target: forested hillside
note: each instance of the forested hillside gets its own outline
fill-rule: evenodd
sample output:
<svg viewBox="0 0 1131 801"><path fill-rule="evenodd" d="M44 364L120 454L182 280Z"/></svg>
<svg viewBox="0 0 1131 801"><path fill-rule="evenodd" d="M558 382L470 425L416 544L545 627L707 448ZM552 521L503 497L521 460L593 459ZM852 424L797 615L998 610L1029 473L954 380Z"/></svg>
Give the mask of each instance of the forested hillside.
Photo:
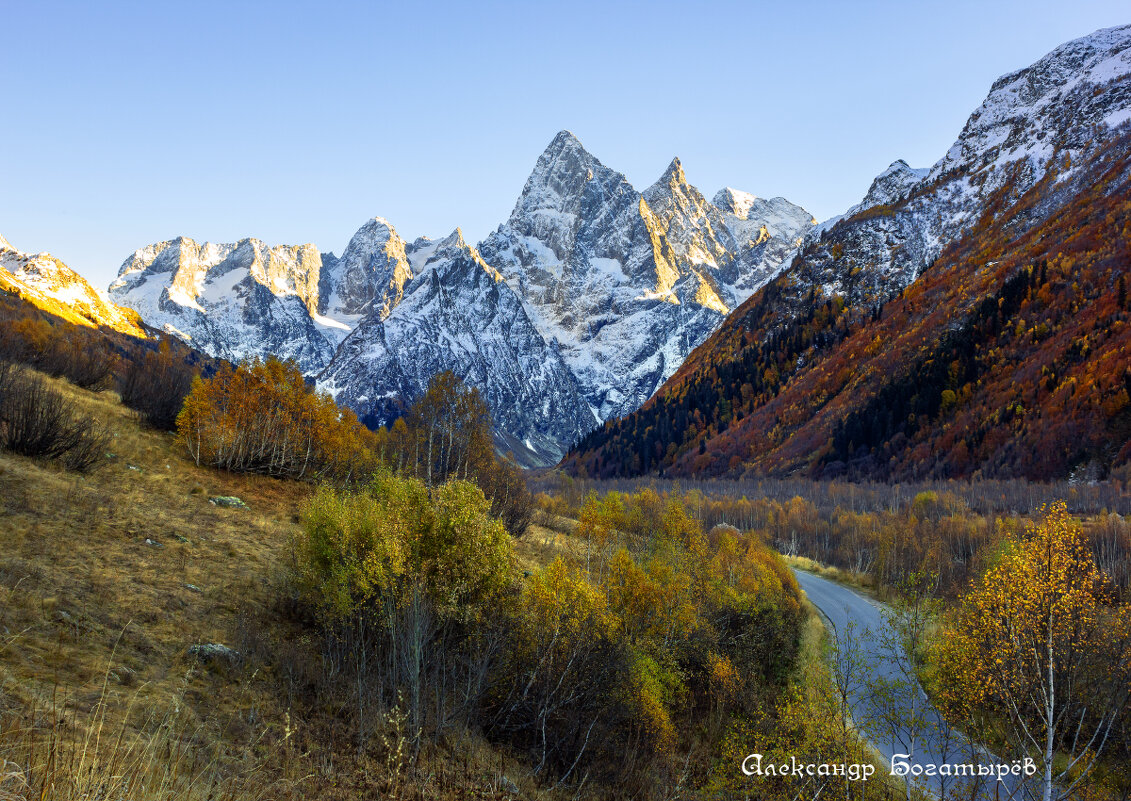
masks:
<svg viewBox="0 0 1131 801"><path fill-rule="evenodd" d="M991 195L986 212L968 234L951 245L915 282L886 302L873 294L847 292L826 298L814 287L798 298L795 272L787 273L748 300L639 413L611 423L584 439L567 462L575 471L601 477L658 472L674 475L807 475L893 479L972 476L1062 478L1082 470L1091 477L1126 468L1131 425L1126 272L1131 256L1128 136L1113 140L1092 163L1074 171L1067 158L1019 198L1009 182ZM873 207L860 215L885 214Z"/></svg>

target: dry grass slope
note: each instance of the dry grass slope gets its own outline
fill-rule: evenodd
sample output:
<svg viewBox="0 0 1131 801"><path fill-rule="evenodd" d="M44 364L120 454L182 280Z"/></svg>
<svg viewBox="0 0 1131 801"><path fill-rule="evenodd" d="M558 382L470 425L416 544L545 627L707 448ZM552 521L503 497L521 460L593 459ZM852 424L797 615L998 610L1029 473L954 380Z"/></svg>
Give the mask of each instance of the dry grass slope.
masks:
<svg viewBox="0 0 1131 801"><path fill-rule="evenodd" d="M332 711L319 721L303 721L287 707L281 680L252 655L238 664L206 663L188 653L191 645L277 642L295 634L277 611L302 505L313 489L306 484L197 468L167 434L143 428L113 393L91 393L53 379L50 383L111 429L110 459L91 474L79 475L54 464L0 452L0 780L0 799L110 797L180 798L512 798L509 776L531 797L541 797L513 758L471 737L425 757L425 769L405 778L371 755L361 756L308 735L305 728L332 728ZM522 561L532 568L570 545L558 533L542 528L523 545ZM217 507L208 500L214 496L240 496L251 510ZM266 624L277 632L251 631Z"/></svg>

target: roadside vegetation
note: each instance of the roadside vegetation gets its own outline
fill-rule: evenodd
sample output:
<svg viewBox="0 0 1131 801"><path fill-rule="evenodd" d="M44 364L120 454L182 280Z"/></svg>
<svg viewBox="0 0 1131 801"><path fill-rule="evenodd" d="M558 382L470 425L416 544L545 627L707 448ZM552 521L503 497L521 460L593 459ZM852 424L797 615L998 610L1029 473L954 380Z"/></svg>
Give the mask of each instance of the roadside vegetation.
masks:
<svg viewBox="0 0 1131 801"><path fill-rule="evenodd" d="M848 709L846 688L860 676L850 634L824 631L788 568L793 565L847 579L891 602L907 681L923 680L950 719L1003 753L1036 754L1053 737L1042 764L1054 787L1099 800L1128 797L1127 637L1128 529L1118 514L1053 507L1045 515L999 511L1026 491L1014 484L962 491L813 484L807 497L739 493L658 483L610 489L551 475L534 483L494 449L489 414L477 392L444 373L393 427L372 432L307 385L293 365L268 360L235 366L202 359L171 343L124 343L103 332L72 332L29 312L0 334L0 799L508 798L888 799L922 791L880 779L753 779L740 771L749 753L820 763L873 764L865 722ZM1015 631L1057 641L1048 654L1060 705L1042 712L1022 655L999 647ZM70 336L104 346L109 368L82 376ZM1057 610L1055 626L1042 628L1045 608Z"/></svg>
<svg viewBox="0 0 1131 801"><path fill-rule="evenodd" d="M34 387L30 402L39 412L55 403L97 435L94 462L82 468L55 453L0 451L3 506L0 625L0 790L5 798L90 798L141 793L147 798L386 798L656 797L706 788L735 726L774 704L796 675L804 616L793 576L760 538L720 526L706 530L678 500L658 505L646 499L547 527L534 522L535 506L522 474L494 450L483 400L451 375L438 376L425 396L391 430L368 431L301 382L292 366L271 362L219 367L203 378L165 346L135 360L117 362L103 389L85 389L27 366L4 367L5 387ZM188 388L173 431L167 431L169 396L151 390L164 375ZM127 410L114 390L153 401L154 416Z"/></svg>
<svg viewBox="0 0 1131 801"><path fill-rule="evenodd" d="M869 509L867 490L816 485L812 500L798 496L785 500L709 493L709 483L684 492L676 485L580 495L572 478L543 479L537 499L543 516L586 515L588 510L622 505L625 498L643 496L663 505L677 498L707 522L734 521L751 526L784 554L789 565L848 585L887 602L893 634L884 645L900 668L897 686L868 686L871 696L880 699L921 682L947 719L946 739L958 754L962 749L958 731L966 732L1006 759L1032 757L1039 773L1030 785L1038 797L1124 799L1131 793L1131 705L1131 605L1128 596L1129 527L1122 515L1105 512L1072 515L1063 501L1046 505L1026 515L975 513L958 492L920 490L903 501ZM861 682L859 632L832 632L832 686L842 688ZM880 712L854 721L861 732L892 725ZM896 710L903 726L918 713ZM551 494L544 489L554 484L567 490Z"/></svg>

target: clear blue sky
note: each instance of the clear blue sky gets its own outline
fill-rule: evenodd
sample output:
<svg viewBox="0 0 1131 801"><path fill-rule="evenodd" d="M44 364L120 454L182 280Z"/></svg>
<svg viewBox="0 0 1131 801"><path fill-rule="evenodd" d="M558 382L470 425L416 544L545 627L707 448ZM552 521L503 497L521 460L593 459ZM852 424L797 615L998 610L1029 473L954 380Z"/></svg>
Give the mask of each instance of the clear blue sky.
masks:
<svg viewBox="0 0 1131 801"><path fill-rule="evenodd" d="M274 244L308 242L340 253L353 231L374 214L387 217L405 237L442 236L458 225L475 242L507 217L539 153L559 129L571 129L592 153L643 190L679 155L690 180L709 196L726 184L764 196L784 195L824 220L861 199L873 176L897 158L926 167L941 157L997 76L1033 62L1061 42L1131 19L1126 0L985 2L704 2L224 3L65 3L0 0L0 176L0 231L17 249L50 251L103 287L134 248L179 235L222 242L253 235Z"/></svg>

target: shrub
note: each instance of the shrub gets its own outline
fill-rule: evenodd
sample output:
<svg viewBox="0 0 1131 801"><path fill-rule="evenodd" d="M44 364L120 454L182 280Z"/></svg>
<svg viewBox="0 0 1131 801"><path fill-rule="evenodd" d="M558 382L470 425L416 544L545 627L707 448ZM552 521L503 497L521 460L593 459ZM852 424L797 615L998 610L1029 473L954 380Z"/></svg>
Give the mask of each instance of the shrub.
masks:
<svg viewBox="0 0 1131 801"><path fill-rule="evenodd" d="M425 394L412 405L405 417L399 418L390 429L377 431L378 448L386 462L397 470L423 480L429 487L441 484L450 479L464 479L476 482L491 501L491 514L501 520L511 536L520 537L527 532L534 513L533 498L520 471L510 459L499 459L495 453L489 409L476 388L468 386L452 372L444 371L432 377Z"/></svg>
<svg viewBox="0 0 1131 801"><path fill-rule="evenodd" d="M505 588L511 576L512 549L500 522L489 517L490 505L479 488L465 481L452 481L434 489L431 500L423 482L379 471L363 492L341 491L322 486L309 504L304 518L306 583L318 605L332 617L343 618L379 606L386 597L398 603L414 584L425 592L442 618L467 620L481 615Z"/></svg>
<svg viewBox="0 0 1131 801"><path fill-rule="evenodd" d="M91 470L103 460L110 437L95 420L79 413L75 405L49 386L44 380L12 365L4 364L0 366L0 448L28 456L60 459L67 468L83 472Z"/></svg>
<svg viewBox="0 0 1131 801"><path fill-rule="evenodd" d="M344 481L356 480L372 473L377 464L374 435L361 425L352 411L340 409L329 395L310 390L296 364L270 358L265 361L254 360L235 368L225 364L211 379L195 378L177 420L178 437L198 465L209 465L233 471L299 479L331 478Z"/></svg>
<svg viewBox="0 0 1131 801"><path fill-rule="evenodd" d="M498 646L491 643L496 617L505 618L505 593L512 580L514 559L512 545L501 523L489 517L489 503L477 486L461 481L451 481L429 492L422 481L379 471L365 491L351 492L322 487L306 508L302 546L302 581L308 600L318 611L327 635L324 657L327 663L347 665L353 674L350 685L360 746L368 736L369 709L401 698L413 731L440 733L458 710L465 722L474 715L487 679L487 667Z"/></svg>
<svg viewBox="0 0 1131 801"><path fill-rule="evenodd" d="M117 357L107 343L95 334L77 329L66 331L60 326L52 328L54 335L49 341L47 347L34 362L34 366L55 377L61 377L82 388L98 391L106 389L111 385L113 371L117 362Z"/></svg>
<svg viewBox="0 0 1131 801"><path fill-rule="evenodd" d="M181 359L174 356L167 340L163 340L156 352L147 350L126 363L118 382L121 399L126 406L139 412L147 424L162 430L175 430L177 417L191 388L196 371Z"/></svg>
<svg viewBox="0 0 1131 801"><path fill-rule="evenodd" d="M521 537L526 533L533 520L535 509L534 499L519 469L511 462L504 460L495 460L491 465L479 471L478 482L486 496L491 500L491 514L502 522L508 532L515 537Z"/></svg>
<svg viewBox="0 0 1131 801"><path fill-rule="evenodd" d="M421 539L420 528L431 524L426 492L420 482L395 479L380 473L366 492L345 492L323 485L306 506L303 521L303 581L310 599L328 620L344 619L358 613L382 594L395 593L395 581L404 573L407 545Z"/></svg>
<svg viewBox="0 0 1131 801"><path fill-rule="evenodd" d="M97 390L108 389L118 358L103 335L96 331L60 322L56 324L30 316L22 308L14 315L10 309L5 309L3 325L0 329L0 359L30 366L54 377L62 377L83 388Z"/></svg>
<svg viewBox="0 0 1131 801"><path fill-rule="evenodd" d="M494 697L490 705L492 733L533 754L539 768L549 767L565 779L580 765L587 771L594 760L607 761L615 752L633 721L626 719L631 712L622 699L631 693L631 683L638 673L633 669L634 656L625 639L616 636L616 621L601 590L589 582L585 574L558 559L529 578L523 591L515 619L511 624L506 660L496 675Z"/></svg>

